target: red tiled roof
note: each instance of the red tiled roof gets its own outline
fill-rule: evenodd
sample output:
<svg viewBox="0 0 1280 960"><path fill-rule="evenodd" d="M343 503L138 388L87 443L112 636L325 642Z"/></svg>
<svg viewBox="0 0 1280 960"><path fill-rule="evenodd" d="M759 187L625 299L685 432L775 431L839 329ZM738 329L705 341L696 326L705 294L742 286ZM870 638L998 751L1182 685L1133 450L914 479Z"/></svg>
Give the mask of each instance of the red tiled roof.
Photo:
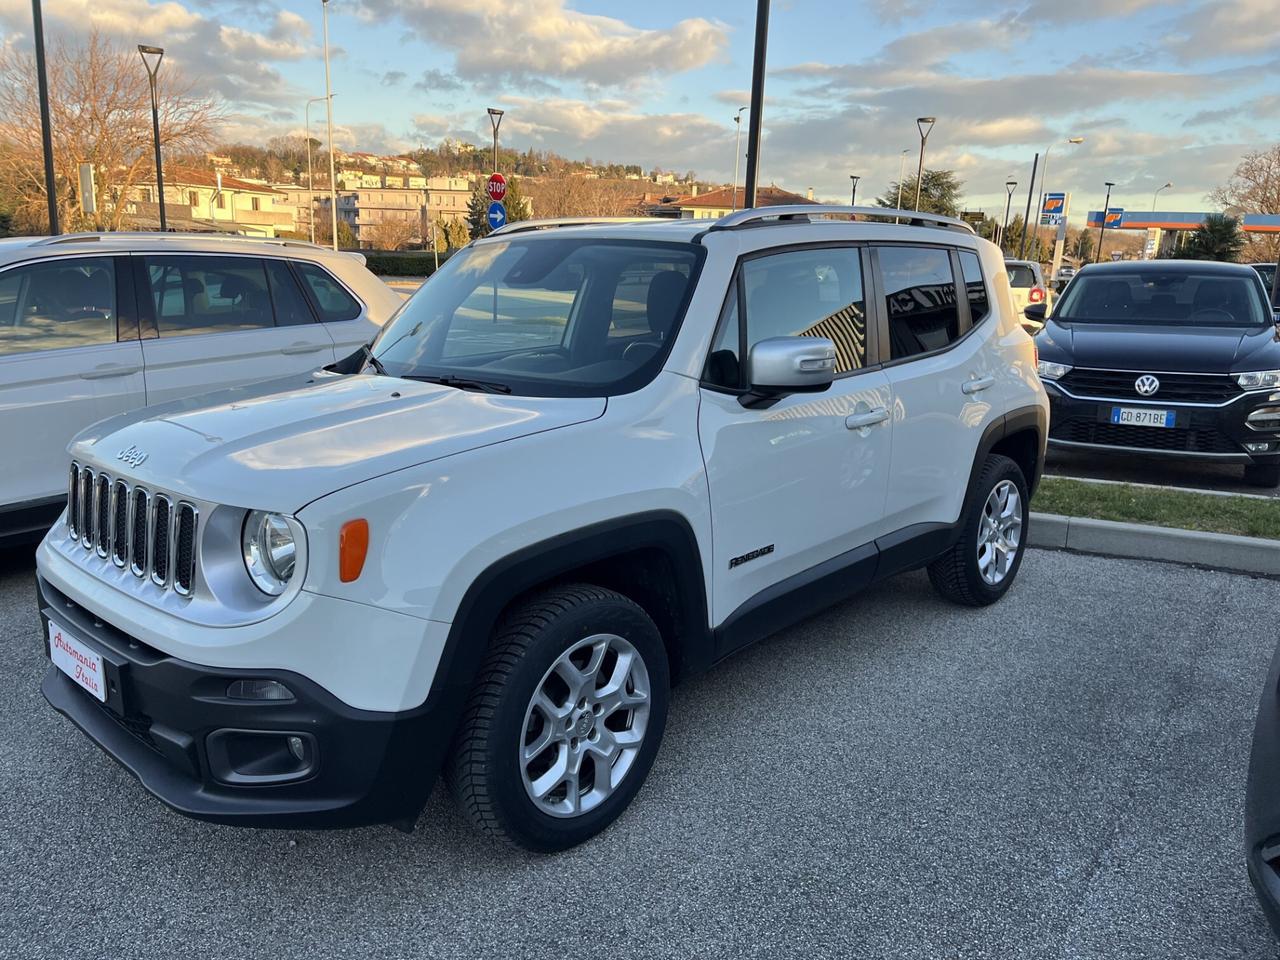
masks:
<svg viewBox="0 0 1280 960"><path fill-rule="evenodd" d="M187 168L165 169L166 187L197 186L216 188L218 183L215 172ZM266 194L278 194L280 191L266 185L244 181L224 174L221 179L223 189L246 192L254 192Z"/></svg>
<svg viewBox="0 0 1280 960"><path fill-rule="evenodd" d="M683 196L671 201L671 206L702 208L729 208L734 206L733 188L721 188L696 196ZM817 202L803 196L775 186L766 186L758 188L756 196L756 207L796 204L813 204ZM737 205L742 206L744 195L743 188L737 190Z"/></svg>

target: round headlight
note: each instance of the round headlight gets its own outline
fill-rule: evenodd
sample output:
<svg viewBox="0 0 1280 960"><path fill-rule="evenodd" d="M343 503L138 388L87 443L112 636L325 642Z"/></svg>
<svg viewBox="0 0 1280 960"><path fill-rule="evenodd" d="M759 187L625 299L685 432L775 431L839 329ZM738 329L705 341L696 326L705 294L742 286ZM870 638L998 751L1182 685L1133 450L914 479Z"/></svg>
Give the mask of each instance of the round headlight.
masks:
<svg viewBox="0 0 1280 960"><path fill-rule="evenodd" d="M242 552L247 573L258 589L271 596L278 596L283 592L294 574L297 548L293 532L285 518L277 514L260 511L251 511L245 521L242 534Z"/></svg>

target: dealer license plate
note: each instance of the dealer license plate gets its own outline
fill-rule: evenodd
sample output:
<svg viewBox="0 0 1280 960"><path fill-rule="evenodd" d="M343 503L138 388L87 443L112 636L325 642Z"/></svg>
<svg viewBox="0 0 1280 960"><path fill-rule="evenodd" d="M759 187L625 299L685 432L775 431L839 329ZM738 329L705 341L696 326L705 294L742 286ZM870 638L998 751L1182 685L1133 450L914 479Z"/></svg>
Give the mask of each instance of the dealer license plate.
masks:
<svg viewBox="0 0 1280 960"><path fill-rule="evenodd" d="M1113 407L1111 411L1111 423L1166 428L1171 428L1175 426L1176 418L1176 411L1139 408Z"/></svg>
<svg viewBox="0 0 1280 960"><path fill-rule="evenodd" d="M87 647L84 643L58 624L50 620L48 626L51 660L56 667L101 702L106 702L106 684L101 656Z"/></svg>

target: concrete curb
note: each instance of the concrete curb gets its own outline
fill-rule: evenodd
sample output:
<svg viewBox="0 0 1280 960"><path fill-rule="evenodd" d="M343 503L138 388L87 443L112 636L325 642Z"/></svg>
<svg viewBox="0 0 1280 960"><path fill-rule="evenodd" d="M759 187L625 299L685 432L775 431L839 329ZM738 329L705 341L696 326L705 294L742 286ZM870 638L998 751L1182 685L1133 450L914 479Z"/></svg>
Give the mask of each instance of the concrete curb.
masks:
<svg viewBox="0 0 1280 960"><path fill-rule="evenodd" d="M1213 569L1280 578L1280 541L1128 523L1038 513L1032 512L1029 545L1041 548L1067 550L1098 555L1179 563Z"/></svg>

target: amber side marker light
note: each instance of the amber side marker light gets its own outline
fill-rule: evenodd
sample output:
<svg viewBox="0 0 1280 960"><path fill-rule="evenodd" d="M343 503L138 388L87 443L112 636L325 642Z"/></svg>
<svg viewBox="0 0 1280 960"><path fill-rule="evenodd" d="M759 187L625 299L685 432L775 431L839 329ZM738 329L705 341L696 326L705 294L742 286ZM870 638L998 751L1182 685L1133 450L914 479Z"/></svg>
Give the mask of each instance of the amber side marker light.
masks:
<svg viewBox="0 0 1280 960"><path fill-rule="evenodd" d="M344 523L340 531L339 540L339 570L341 583L354 582L361 574L367 554L369 542L369 527L366 519L355 519Z"/></svg>

